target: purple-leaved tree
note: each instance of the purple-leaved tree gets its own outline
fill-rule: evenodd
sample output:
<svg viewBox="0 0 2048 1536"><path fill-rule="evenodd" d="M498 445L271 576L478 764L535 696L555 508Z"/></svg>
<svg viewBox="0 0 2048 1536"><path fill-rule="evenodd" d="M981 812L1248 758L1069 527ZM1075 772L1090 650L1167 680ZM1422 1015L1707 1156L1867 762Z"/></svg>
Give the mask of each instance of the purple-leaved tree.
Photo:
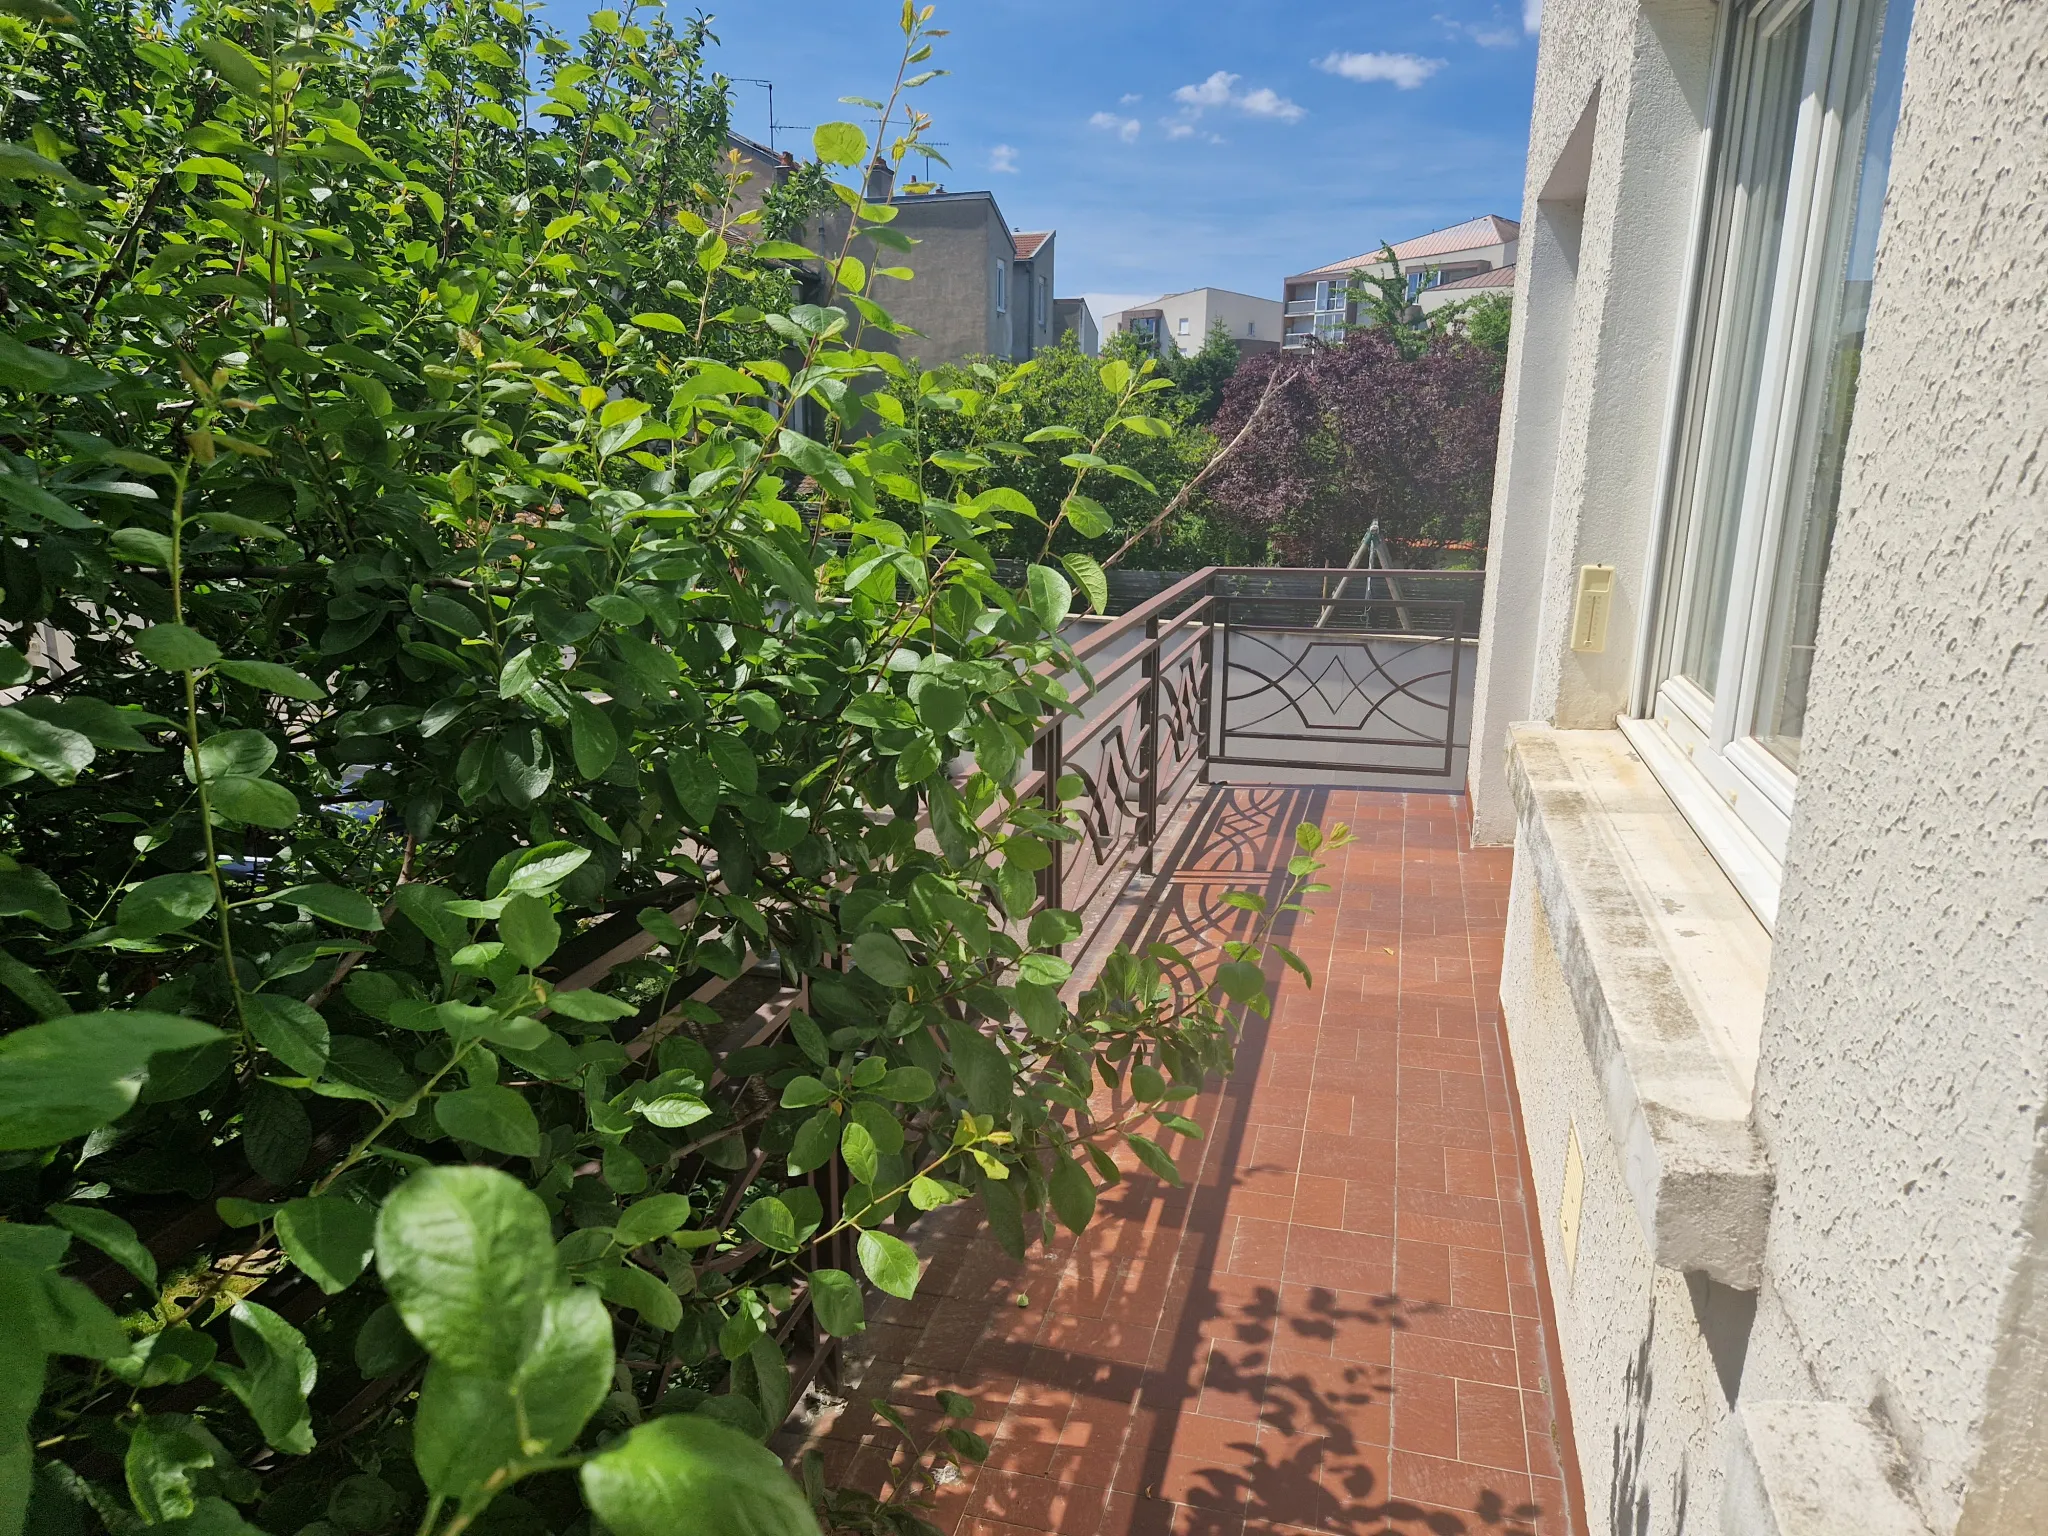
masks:
<svg viewBox="0 0 2048 1536"><path fill-rule="evenodd" d="M1216 516L1236 529L1267 539L1274 560L1290 565L1343 565L1375 519L1389 542L1423 546L1484 545L1487 534L1501 398L1501 358L1456 333L1432 336L1416 356L1405 356L1395 340L1377 330L1355 332L1340 345L1247 359L1227 386L1214 428L1226 444L1253 418L1275 368L1284 370L1271 401L1206 487Z"/></svg>

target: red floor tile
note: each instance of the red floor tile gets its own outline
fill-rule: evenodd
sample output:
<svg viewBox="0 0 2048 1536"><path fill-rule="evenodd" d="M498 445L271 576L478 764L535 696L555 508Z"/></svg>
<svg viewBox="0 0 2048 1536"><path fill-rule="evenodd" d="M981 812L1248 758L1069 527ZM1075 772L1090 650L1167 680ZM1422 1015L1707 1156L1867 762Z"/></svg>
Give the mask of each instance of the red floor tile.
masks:
<svg viewBox="0 0 2048 1536"><path fill-rule="evenodd" d="M1220 791L1186 868L1165 878L1153 933L1213 962L1221 938L1243 933L1242 915L1220 905L1225 890L1268 887L1291 853L1293 824L1349 822L1359 838L1332 858L1325 892L1287 939L1316 973L1313 990L1288 976L1269 1020L1248 1020L1234 1076L1184 1108L1208 1133L1174 1147L1187 1188L1170 1190L1122 1154L1123 1183L1103 1192L1091 1230L1017 1266L1001 1257L967 1205L926 1217L914 1237L929 1266L918 1298L875 1307L845 1366L855 1400L881 1395L922 1415L941 1386L975 1395L990 1462L944 1493L931 1517L948 1536L1330 1536L1571 1535L1546 1384L1550 1377L1496 1001L1510 855L1467 845L1462 800L1396 793L1240 788ZM885 1445L850 1407L820 1441L833 1474L879 1484Z"/></svg>

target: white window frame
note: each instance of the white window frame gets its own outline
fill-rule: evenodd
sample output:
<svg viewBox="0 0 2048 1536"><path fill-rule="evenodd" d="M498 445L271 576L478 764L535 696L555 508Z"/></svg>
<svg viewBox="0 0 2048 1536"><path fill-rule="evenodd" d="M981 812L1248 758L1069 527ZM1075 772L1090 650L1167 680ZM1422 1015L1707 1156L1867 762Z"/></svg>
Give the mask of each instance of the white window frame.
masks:
<svg viewBox="0 0 2048 1536"><path fill-rule="evenodd" d="M1858 39L1875 36L1888 0L1754 0L1724 6L1709 131L1730 141L1706 157L1683 323L1682 364L1668 427L1667 476L1651 565L1660 589L1647 607L1637 649L1639 672L1624 731L1765 924L1773 924L1797 777L1755 738L1775 583L1793 577L1783 564L1784 524L1796 478L1810 472L1800 418L1808 403L1808 364L1829 256L1829 224L1840 196L1857 197L1856 165L1843 164L1844 103L1858 70L1876 66ZM1695 458L1689 439L1700 432L1729 359L1712 357L1720 322L1713 286L1725 280L1715 263L1727 155L1740 141L1725 119L1742 53L1741 31L1754 25L1758 37L1795 22L1802 6L1812 13L1753 418L1749 424L1733 559L1712 697L1678 672L1681 627L1702 576L1704 545L1684 519L1707 485L1711 467Z"/></svg>
<svg viewBox="0 0 2048 1536"><path fill-rule="evenodd" d="M1039 329L1044 330L1048 325L1052 307L1047 297L1048 281L1045 277L1041 276L1036 279L1036 299L1034 311Z"/></svg>
<svg viewBox="0 0 2048 1536"><path fill-rule="evenodd" d="M1007 275L1007 263L1000 257L995 257L994 262L994 283L995 313L1000 316L1008 314Z"/></svg>

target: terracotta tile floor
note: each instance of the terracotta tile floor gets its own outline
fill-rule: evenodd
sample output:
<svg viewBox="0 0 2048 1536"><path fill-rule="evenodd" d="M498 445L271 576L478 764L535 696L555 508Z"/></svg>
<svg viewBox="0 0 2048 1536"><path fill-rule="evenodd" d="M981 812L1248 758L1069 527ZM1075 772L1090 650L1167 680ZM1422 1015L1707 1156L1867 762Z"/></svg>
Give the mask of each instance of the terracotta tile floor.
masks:
<svg viewBox="0 0 2048 1536"><path fill-rule="evenodd" d="M1316 974L1312 991L1289 974L1270 1021L1251 1021L1231 1080L1196 1102L1207 1139L1178 1147L1184 1191L1136 1171L1104 1194L1090 1230L1012 1264L962 1206L925 1220L915 1236L930 1261L916 1300L880 1308L846 1367L853 1404L821 1433L832 1473L878 1485L891 1439L871 1423L864 1400L882 1395L928 1425L932 1391L950 1387L976 1399L990 1460L941 1494L935 1522L960 1535L1287 1532L1572 1533L1566 1507L1520 1157L1501 1053L1497 990L1510 854L1467 846L1463 799L1437 795L1241 787L1217 791L1184 867L1165 882L1148 930L1209 952L1245 918L1219 901L1228 889L1273 887L1298 821L1349 822L1357 834L1291 939Z"/></svg>

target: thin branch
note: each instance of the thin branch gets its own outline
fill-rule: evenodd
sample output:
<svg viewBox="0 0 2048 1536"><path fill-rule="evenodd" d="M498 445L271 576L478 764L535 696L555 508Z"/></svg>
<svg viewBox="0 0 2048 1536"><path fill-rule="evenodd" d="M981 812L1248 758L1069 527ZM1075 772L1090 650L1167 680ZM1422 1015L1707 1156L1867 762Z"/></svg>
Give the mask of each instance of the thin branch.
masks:
<svg viewBox="0 0 2048 1536"><path fill-rule="evenodd" d="M1245 441L1266 410L1283 378L1292 376L1281 361L1277 360L1255 409L1230 442L1213 455L1197 474L1184 484L1152 520L1102 563L1105 569L1116 564L1135 546L1156 532L1164 523L1184 506L1188 500Z"/></svg>

